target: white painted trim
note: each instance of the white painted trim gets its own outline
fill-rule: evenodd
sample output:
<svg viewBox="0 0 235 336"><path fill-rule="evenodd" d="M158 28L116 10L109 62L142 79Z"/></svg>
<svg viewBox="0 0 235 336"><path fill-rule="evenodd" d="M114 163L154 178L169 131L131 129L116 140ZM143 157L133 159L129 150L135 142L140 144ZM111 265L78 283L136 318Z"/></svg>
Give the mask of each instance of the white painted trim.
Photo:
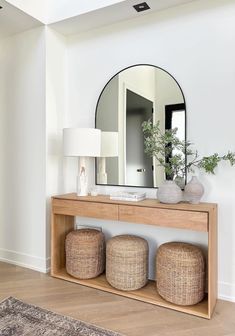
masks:
<svg viewBox="0 0 235 336"><path fill-rule="evenodd" d="M0 261L19 266L28 268L37 271L44 273L45 273L49 272L50 268L50 258L45 259L43 258L15 251L0 248Z"/></svg>
<svg viewBox="0 0 235 336"><path fill-rule="evenodd" d="M19 266L27 268L44 273L48 273L50 269L50 258L45 259L43 258L27 254L9 250L0 248L0 261ZM219 282L218 285L218 298L222 300L230 301L231 302L235 302L235 284L233 284L225 282Z"/></svg>
<svg viewBox="0 0 235 336"><path fill-rule="evenodd" d="M124 129L126 128L125 124L126 118L125 119L126 103L123 96L124 88L124 82L119 79L121 78L118 78L118 154L118 179L119 185L125 185L126 174L125 169L125 155L126 157L124 138Z"/></svg>
<svg viewBox="0 0 235 336"><path fill-rule="evenodd" d="M218 297L219 299L228 301L235 302L235 284L224 282L219 282L218 287Z"/></svg>

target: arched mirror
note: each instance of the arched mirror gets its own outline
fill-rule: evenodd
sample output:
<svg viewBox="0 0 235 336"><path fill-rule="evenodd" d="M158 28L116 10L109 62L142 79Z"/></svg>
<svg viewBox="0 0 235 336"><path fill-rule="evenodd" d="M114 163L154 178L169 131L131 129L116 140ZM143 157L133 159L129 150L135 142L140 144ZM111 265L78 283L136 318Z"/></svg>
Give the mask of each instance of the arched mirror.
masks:
<svg viewBox="0 0 235 336"><path fill-rule="evenodd" d="M158 67L150 65L134 65L121 71L111 78L102 91L98 100L96 108L96 128L102 129L102 158L96 159L96 184L123 186L148 187L157 187L164 181L165 177L164 169L156 164L154 159L147 156L144 152L144 140L142 128L142 123L147 120L151 119L154 123L159 120L163 133L165 129L178 127L178 131L177 135L183 140L186 136L186 109L184 95L177 81L166 71Z"/></svg>

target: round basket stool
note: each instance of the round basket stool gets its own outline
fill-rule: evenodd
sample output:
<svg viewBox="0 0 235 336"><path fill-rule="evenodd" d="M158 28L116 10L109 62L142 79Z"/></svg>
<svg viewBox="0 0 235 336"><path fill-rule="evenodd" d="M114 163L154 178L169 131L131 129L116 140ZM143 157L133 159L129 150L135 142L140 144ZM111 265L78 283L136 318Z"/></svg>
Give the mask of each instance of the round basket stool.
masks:
<svg viewBox="0 0 235 336"><path fill-rule="evenodd" d="M205 261L201 250L195 246L187 243L171 242L172 243L167 243L160 246L157 252L156 259L156 270L157 290L161 297L170 302L179 305L193 305L201 301L204 297L205 285Z"/></svg>
<svg viewBox="0 0 235 336"><path fill-rule="evenodd" d="M82 279L87 279L96 277L104 271L105 257L105 240L104 235L101 231L93 229L78 229L80 230L71 231L66 237L65 245L66 255L66 269L69 274L77 278Z"/></svg>
<svg viewBox="0 0 235 336"><path fill-rule="evenodd" d="M135 290L140 288L144 286L148 279L148 244L146 240L142 238L136 236L130 235L120 235L112 238L107 242L106 255L106 277L108 282L115 288L125 291Z"/></svg>

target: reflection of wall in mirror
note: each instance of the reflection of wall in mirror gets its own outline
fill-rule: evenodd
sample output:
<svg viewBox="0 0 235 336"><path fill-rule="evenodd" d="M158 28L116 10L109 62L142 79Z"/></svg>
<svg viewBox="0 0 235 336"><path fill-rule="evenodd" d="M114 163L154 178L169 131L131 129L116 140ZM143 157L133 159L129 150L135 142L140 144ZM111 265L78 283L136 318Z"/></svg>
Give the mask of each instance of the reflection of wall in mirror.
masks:
<svg viewBox="0 0 235 336"><path fill-rule="evenodd" d="M155 92L154 88L155 84L155 67L142 65L141 66L133 67L126 69L119 74L119 128L119 146L120 150L119 155L119 184L124 185L144 186L140 182L138 178L134 183L134 179L130 179L130 174L127 170L127 155L126 148L127 150L126 137L126 109L127 91L130 90L135 93L153 102L154 103ZM136 175L136 168L133 175ZM139 148L143 149L143 145ZM147 183L146 186L150 186Z"/></svg>
<svg viewBox="0 0 235 336"><path fill-rule="evenodd" d="M99 116L96 121L96 128L100 129L103 131L114 132L118 132L118 78L114 77L109 83L103 92L102 97L100 100L98 105L97 116ZM111 157L106 160L107 184L112 184L116 185L118 180L118 157Z"/></svg>
<svg viewBox="0 0 235 336"><path fill-rule="evenodd" d="M155 105L156 107L154 117L154 121L160 120L160 127L164 133L165 127L165 106L167 105L184 103L184 99L181 91L178 85L175 80L173 80L171 76L165 72L160 69L156 68L155 71L155 90L156 94L155 99ZM165 177L164 168L157 166L156 162L154 162L155 182L155 186L159 186L163 181Z"/></svg>
<svg viewBox="0 0 235 336"><path fill-rule="evenodd" d="M155 67L141 65L143 66L132 67L127 69L119 74L119 87L122 88L124 82L127 86L129 86L136 90L135 91L136 93L141 95L151 100L154 99L155 95L154 85L155 79Z"/></svg>

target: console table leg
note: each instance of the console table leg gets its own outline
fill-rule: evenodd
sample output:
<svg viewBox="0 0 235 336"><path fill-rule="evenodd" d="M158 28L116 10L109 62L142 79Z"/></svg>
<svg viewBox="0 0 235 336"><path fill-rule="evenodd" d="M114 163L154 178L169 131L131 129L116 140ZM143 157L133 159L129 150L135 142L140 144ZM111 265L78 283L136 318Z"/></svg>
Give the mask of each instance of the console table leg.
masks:
<svg viewBox="0 0 235 336"><path fill-rule="evenodd" d="M217 208L215 207L214 209L209 212L209 221L208 242L208 313L210 319L212 315L216 304L217 298L217 276L218 278L217 269Z"/></svg>
<svg viewBox="0 0 235 336"><path fill-rule="evenodd" d="M74 229L74 216L62 215L54 214L52 215L51 230L51 275L53 276L61 269L65 267L65 238L68 233Z"/></svg>

